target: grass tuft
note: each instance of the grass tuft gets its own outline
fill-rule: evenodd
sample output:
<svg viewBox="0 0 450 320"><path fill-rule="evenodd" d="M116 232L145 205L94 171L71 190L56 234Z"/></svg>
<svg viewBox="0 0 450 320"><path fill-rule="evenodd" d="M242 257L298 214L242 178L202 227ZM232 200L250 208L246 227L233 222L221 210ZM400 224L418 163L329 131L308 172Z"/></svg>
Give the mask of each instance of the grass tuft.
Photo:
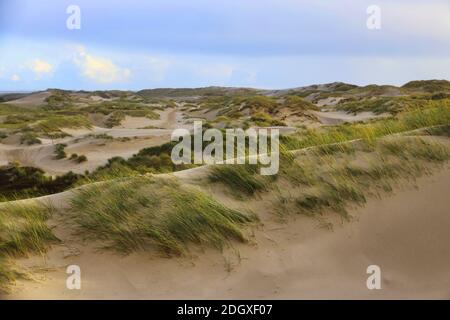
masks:
<svg viewBox="0 0 450 320"><path fill-rule="evenodd" d="M259 175L259 170L257 165L243 164L244 165L234 164L215 165L212 169L209 177L212 182L221 182L227 185L230 189L238 192L242 192L248 195L252 195L259 191L263 191L267 189L267 178Z"/></svg>
<svg viewBox="0 0 450 320"><path fill-rule="evenodd" d="M13 267L10 258L14 258L26 256L31 253L44 254L51 243L58 243L58 239L47 225L46 221L53 213L53 208L49 205L45 205L37 203L24 203L17 202L3 204L0 211L0 291L8 291L10 285L14 283L14 280L25 275Z"/></svg>
<svg viewBox="0 0 450 320"><path fill-rule="evenodd" d="M149 177L137 177L132 179L123 180L105 184L97 184L84 188L71 200L72 218L76 225L79 233L90 239L106 242L105 247L124 253L154 248L168 255L179 255L187 253L190 242L202 246L210 246L221 249L231 240L235 240L243 242L247 241L242 228L246 224L250 223L256 219L226 207L205 194L198 191L182 187L174 180Z"/></svg>

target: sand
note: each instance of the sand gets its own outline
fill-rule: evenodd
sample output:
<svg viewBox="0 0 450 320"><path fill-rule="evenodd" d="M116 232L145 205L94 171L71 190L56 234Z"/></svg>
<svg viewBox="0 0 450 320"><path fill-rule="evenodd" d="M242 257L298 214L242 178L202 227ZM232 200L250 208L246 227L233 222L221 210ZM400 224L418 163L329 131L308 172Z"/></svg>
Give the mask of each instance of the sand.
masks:
<svg viewBox="0 0 450 320"><path fill-rule="evenodd" d="M29 146L20 144L20 139L17 135L6 138L0 144L0 165L5 165L11 162L18 162L24 166L31 166L40 168L50 175L60 175L72 171L76 173L83 173L87 170L91 171L107 163L108 159L117 156L127 159L142 149L170 142L170 137L174 128L183 127L181 115L176 109L170 108L160 112L161 118L157 120L137 117L126 117L125 121L118 127L110 128L95 126L91 128L79 128L75 129L65 128L61 130L72 136L54 140L41 138L41 144ZM68 157L72 154L85 155L88 161L80 163L67 159L54 159L54 145L62 142L67 145L65 151ZM106 139L98 139L93 136L105 134L114 138L114 140ZM156 129L141 129L147 126L152 126ZM102 122L98 118L96 122ZM126 141L120 138L127 138Z"/></svg>
<svg viewBox="0 0 450 320"><path fill-rule="evenodd" d="M41 105L45 103L45 99L49 97L52 93L47 91L43 91L41 92L35 92L28 95L24 97L8 102L10 104L11 104L23 107L33 107Z"/></svg>
<svg viewBox="0 0 450 320"><path fill-rule="evenodd" d="M346 122L351 122L364 121L379 118L386 117L389 115L383 114L377 115L372 112L368 111L361 112L355 115L355 114L348 113L344 111L312 111L318 118L321 123L327 125L335 125L340 124Z"/></svg>
<svg viewBox="0 0 450 320"><path fill-rule="evenodd" d="M164 258L145 253L137 253L124 257L105 251L99 252L93 244L82 244L68 236L68 231L57 227L55 233L65 239L65 246L57 246L49 253L47 263L36 257L22 261L24 265L44 266L50 271L39 274L37 282L21 281L7 298L14 299L258 299L370 299L427 298L450 299L450 252L447 247L450 242L450 225L448 187L450 172L448 168L433 176L421 178L417 181L418 188L405 188L386 198L369 200L365 207L351 210L353 221L341 223L338 219L330 218L334 223L334 231L322 228L316 220L300 216L284 225L264 217L264 227L255 231L255 238L250 245L237 244L233 250L228 250L223 253L211 250L196 252L192 258ZM65 286L66 277L65 268L71 264L80 265L82 272L82 290L68 290ZM366 286L366 268L373 264L381 266L382 290L368 290ZM63 203L67 193L58 196L57 206Z"/></svg>
<svg viewBox="0 0 450 320"><path fill-rule="evenodd" d="M75 173L83 173L87 170L91 171L102 165L106 164L109 158L117 156L127 159L142 149L163 144L170 141L170 130L151 129L147 130L119 129L111 129L106 131L99 131L94 134L105 133L112 136L117 139L111 140L107 139L85 138L81 135L75 138L63 139L54 142L48 141L43 141L42 145L24 146L13 146L0 144L0 165L5 165L10 162L18 162L22 165L36 167L40 168L50 175L60 175L71 171ZM56 143L67 143L65 150L67 155L67 159L55 159L54 151ZM86 162L78 163L68 159L72 153L86 156L88 160ZM121 140L116 138L128 137L130 140Z"/></svg>
<svg viewBox="0 0 450 320"><path fill-rule="evenodd" d="M318 107L329 106L334 106L338 104L342 99L345 99L342 97L329 97L327 98L318 100L316 104Z"/></svg>

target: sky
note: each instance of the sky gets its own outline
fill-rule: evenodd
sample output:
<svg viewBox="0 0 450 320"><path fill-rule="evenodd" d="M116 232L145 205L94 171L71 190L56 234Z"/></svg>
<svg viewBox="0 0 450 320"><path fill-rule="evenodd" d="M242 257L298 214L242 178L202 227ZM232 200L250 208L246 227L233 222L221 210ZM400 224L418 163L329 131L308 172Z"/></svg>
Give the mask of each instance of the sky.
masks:
<svg viewBox="0 0 450 320"><path fill-rule="evenodd" d="M0 91L28 91L56 88L79 90L123 89L130 90L167 87L236 86L276 89L339 81L361 85L374 84L401 85L411 80L426 79L450 79L450 0L158 0L69 0L0 0Z"/></svg>

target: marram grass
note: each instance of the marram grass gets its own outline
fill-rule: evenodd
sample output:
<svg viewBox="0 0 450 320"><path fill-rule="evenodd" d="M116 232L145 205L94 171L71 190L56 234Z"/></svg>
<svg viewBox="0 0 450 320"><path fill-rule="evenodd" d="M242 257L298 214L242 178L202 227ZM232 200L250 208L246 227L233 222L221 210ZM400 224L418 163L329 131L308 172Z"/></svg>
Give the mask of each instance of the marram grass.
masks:
<svg viewBox="0 0 450 320"><path fill-rule="evenodd" d="M296 212L312 216L328 211L335 212L348 219L348 208L350 204L360 206L365 204L369 195L379 196L380 192L391 192L395 184L402 180L413 180L422 175L430 173L433 167L441 164L450 159L449 148L442 144L415 137L395 136L372 141L360 141L346 142L336 145L315 147L302 151L295 156L291 153L281 152L279 172L276 177L261 177L253 167L242 165L221 165L214 167L210 174L210 179L218 183L222 183L230 190L244 192L247 196L251 196L258 192L261 196L266 192L274 192L278 190L280 202L275 205L281 213ZM352 162L358 159L366 164L358 165ZM279 185L279 181L286 181L287 184Z"/></svg>
<svg viewBox="0 0 450 320"><path fill-rule="evenodd" d="M45 221L50 218L54 210L50 205L46 205L35 202L9 202L1 205L0 210L0 291L8 291L10 285L14 283L15 279L26 276L25 274L15 269L12 263L11 258L25 257L29 254L44 254L52 243L57 243L59 240L52 232Z"/></svg>
<svg viewBox="0 0 450 320"><path fill-rule="evenodd" d="M75 197L71 200L72 218L75 223L78 233L86 238L100 241L104 247L124 253L129 253L134 251L155 249L168 255L179 255L187 253L190 244L213 247L221 249L233 240L243 242L247 241L243 227L257 219L253 216L249 216L227 207L200 191L180 186L175 180L162 178L148 177L137 177L132 179L122 180L100 185L96 184L89 186L78 191Z"/></svg>

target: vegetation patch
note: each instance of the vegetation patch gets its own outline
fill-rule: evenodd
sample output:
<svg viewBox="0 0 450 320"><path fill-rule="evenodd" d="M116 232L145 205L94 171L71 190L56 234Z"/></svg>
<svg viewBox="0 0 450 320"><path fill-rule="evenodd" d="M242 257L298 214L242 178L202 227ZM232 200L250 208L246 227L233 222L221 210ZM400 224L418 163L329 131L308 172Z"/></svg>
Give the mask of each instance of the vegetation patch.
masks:
<svg viewBox="0 0 450 320"><path fill-rule="evenodd" d="M44 100L48 104L43 107L44 110L59 110L68 108L72 107L74 102L70 94L66 91L54 89L52 90L51 91L51 95Z"/></svg>
<svg viewBox="0 0 450 320"><path fill-rule="evenodd" d="M248 195L252 195L259 191L266 190L268 177L259 176L259 169L258 165L245 164L241 165L238 164L232 165L223 164L225 165L217 165L212 168L209 177L212 182L220 182L225 184L238 195L241 191L242 192Z"/></svg>
<svg viewBox="0 0 450 320"><path fill-rule="evenodd" d="M400 114L395 118L384 119L367 123L361 123L328 127L317 129L308 129L299 131L297 134L281 137L281 142L290 150L302 149L308 147L344 142L357 139L363 139L367 141L374 141L378 138L385 136L428 127L447 125L450 123L450 107L443 105L435 107L414 110Z"/></svg>
<svg viewBox="0 0 450 320"><path fill-rule="evenodd" d="M58 177L54 177L48 176L40 169L32 167L23 167L16 164L11 164L7 166L0 167L0 202L40 196L60 192L68 189L74 186L76 182L80 180L82 176L70 172Z"/></svg>
<svg viewBox="0 0 450 320"><path fill-rule="evenodd" d="M168 255L178 255L188 253L188 244L194 244L202 246L210 246L221 249L232 240L243 242L248 241L242 228L247 224L255 221L255 217L249 216L235 210L230 209L197 190L181 187L176 181L158 178L143 176L104 184L95 184L81 189L71 201L72 217L77 226L77 231L86 238L106 242L105 247L124 253L129 253L134 251L156 249Z"/></svg>
<svg viewBox="0 0 450 320"><path fill-rule="evenodd" d="M29 254L41 254L45 253L50 245L58 242L58 239L47 225L46 220L50 218L54 211L52 207L48 205L44 205L34 202L25 203L6 203L1 206L0 215L0 291L7 292L16 279L26 277L25 273L20 271L14 267L11 258L17 258L26 256Z"/></svg>
<svg viewBox="0 0 450 320"><path fill-rule="evenodd" d="M72 153L69 159L74 161L78 163L81 163L87 161L87 157L84 155L79 155L75 153L73 155Z"/></svg>
<svg viewBox="0 0 450 320"><path fill-rule="evenodd" d="M32 145L36 144L40 144L42 143L41 141L34 132L24 132L21 136L20 138L21 144Z"/></svg>
<svg viewBox="0 0 450 320"><path fill-rule="evenodd" d="M211 181L223 183L231 191L239 195L243 200L242 193L248 196L269 191L279 193L279 202L275 204L275 211L283 215L287 212L296 212L311 216L328 212L334 212L340 214L343 218L348 218L348 207L350 203L358 206L365 204L367 196L377 196L382 192L389 192L393 190L393 185L402 180L413 180L422 175L430 173L433 167L439 166L450 159L450 150L444 145L414 137L399 136L380 139L372 142L363 141L344 142L340 144L324 145L298 152L294 155L282 150L280 158L280 172L275 176L266 177L258 175L256 168L248 165L219 165L212 168L210 175ZM358 164L353 163L355 159L359 159Z"/></svg>
<svg viewBox="0 0 450 320"><path fill-rule="evenodd" d="M67 154L66 156L65 148L68 146L65 144L56 144L55 147L55 152L54 150L55 158L58 159L62 159L66 158Z"/></svg>
<svg viewBox="0 0 450 320"><path fill-rule="evenodd" d="M378 196L380 192L389 192L393 190L393 184L400 180L413 180L421 175L430 173L434 165L439 165L449 160L450 156L448 148L441 144L427 141L417 138L410 138L398 137L394 139L384 139L377 142L373 151L363 146L355 147L356 150L367 152L366 163L355 165L343 150L342 160L330 158L328 154L322 157L316 154L316 160L311 162L307 166L311 178L308 185L313 187L304 189L294 201L296 206L300 213L311 215L328 211L336 212L348 218L347 204L363 205L368 195ZM294 163L294 167L300 166L304 163Z"/></svg>
<svg viewBox="0 0 450 320"><path fill-rule="evenodd" d="M280 126L285 126L287 125L283 122L274 118L268 114L263 112L257 112L251 116L250 120L254 122L257 126L261 127Z"/></svg>
<svg viewBox="0 0 450 320"><path fill-rule="evenodd" d="M401 96L399 97L392 97L348 98L341 101L336 107L337 110L342 110L356 114L365 111L370 111L376 114L388 113L393 114L397 114L401 112L417 108L426 108L439 106L445 104L448 108L450 105L450 99L446 99L444 98L439 101L432 101L437 99L433 99L429 96Z"/></svg>

